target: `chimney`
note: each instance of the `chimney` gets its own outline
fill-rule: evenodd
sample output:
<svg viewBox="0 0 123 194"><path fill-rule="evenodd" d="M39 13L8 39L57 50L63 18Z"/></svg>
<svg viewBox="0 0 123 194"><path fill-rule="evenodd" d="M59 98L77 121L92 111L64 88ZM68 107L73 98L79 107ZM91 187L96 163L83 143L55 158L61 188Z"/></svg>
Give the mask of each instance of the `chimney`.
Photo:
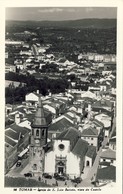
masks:
<svg viewBox="0 0 123 194"><path fill-rule="evenodd" d="M37 90L37 94L39 94L39 90Z"/></svg>
<svg viewBox="0 0 123 194"><path fill-rule="evenodd" d="M52 95L52 93L50 91L49 94L50 98Z"/></svg>
<svg viewBox="0 0 123 194"><path fill-rule="evenodd" d="M19 124L20 122L20 117L19 113L16 113L15 116L15 124Z"/></svg>
<svg viewBox="0 0 123 194"><path fill-rule="evenodd" d="M88 104L88 112L92 111L91 110L91 104Z"/></svg>

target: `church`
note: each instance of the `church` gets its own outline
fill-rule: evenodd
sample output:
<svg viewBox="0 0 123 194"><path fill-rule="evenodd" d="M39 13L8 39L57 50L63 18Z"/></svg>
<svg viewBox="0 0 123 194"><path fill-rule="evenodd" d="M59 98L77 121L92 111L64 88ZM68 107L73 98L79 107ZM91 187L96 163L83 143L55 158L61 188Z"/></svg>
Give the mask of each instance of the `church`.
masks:
<svg viewBox="0 0 123 194"><path fill-rule="evenodd" d="M78 177L80 176L82 171L83 171L85 160L85 156L87 152L88 148L88 143L80 138L80 135L78 130L72 127L69 128L61 133L51 144L51 147L47 151L45 154L45 165L44 171L48 173L53 175L55 173L62 174L60 175L64 174L71 178ZM53 161L51 162L49 164L49 161Z"/></svg>
<svg viewBox="0 0 123 194"><path fill-rule="evenodd" d="M61 175L64 174L71 178L77 177L81 176L81 174L86 164L87 163L86 158L88 158L88 153L92 150L96 150L94 146L89 146L88 142L84 141L86 140L81 139L81 133L76 128L72 127L70 127L66 130L60 133L58 137L54 139L49 142L47 142L48 134L48 125L45 118L43 106L41 100L40 96L39 99L39 104L32 125L31 141L29 151L30 149L30 161L29 159L30 170L33 174L35 176L39 176L43 174L41 173L48 173L53 176L55 172ZM93 165L93 163L95 154L96 153L91 151L91 155L89 159ZM94 149L91 148L93 147Z"/></svg>

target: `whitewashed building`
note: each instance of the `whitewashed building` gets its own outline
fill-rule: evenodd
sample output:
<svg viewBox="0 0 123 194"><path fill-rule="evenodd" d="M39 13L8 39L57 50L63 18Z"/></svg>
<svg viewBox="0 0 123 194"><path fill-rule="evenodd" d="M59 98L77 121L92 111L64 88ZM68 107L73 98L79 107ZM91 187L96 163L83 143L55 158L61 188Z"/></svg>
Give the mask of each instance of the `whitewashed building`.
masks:
<svg viewBox="0 0 123 194"><path fill-rule="evenodd" d="M25 98L26 103L27 102L31 102L33 104L31 105L39 103L38 102L39 97L39 93L38 89L36 94L36 92L32 92L26 95Z"/></svg>
<svg viewBox="0 0 123 194"><path fill-rule="evenodd" d="M81 172L83 171L85 163L87 163L86 159L85 161L86 154L88 151L88 143L80 138L80 136L79 131L72 127L70 127L70 128L64 131L52 142L51 146L47 151L45 154L45 165L44 172L48 173L52 175L55 173L61 174L65 174L72 178L81 176ZM49 161L53 161L51 162L49 164ZM91 160L91 164L93 163Z"/></svg>

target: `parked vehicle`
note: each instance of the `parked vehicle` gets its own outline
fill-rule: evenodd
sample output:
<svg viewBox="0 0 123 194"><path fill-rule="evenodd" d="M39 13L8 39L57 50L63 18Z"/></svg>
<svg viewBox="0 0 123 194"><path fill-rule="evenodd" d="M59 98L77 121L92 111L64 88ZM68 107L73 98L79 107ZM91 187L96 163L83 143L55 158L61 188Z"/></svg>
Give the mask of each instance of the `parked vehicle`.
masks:
<svg viewBox="0 0 123 194"><path fill-rule="evenodd" d="M68 178L63 175L59 175L58 173L54 173L54 177L57 181L58 180L64 181Z"/></svg>
<svg viewBox="0 0 123 194"><path fill-rule="evenodd" d="M21 160L18 160L16 164L16 168L17 167L21 166Z"/></svg>
<svg viewBox="0 0 123 194"><path fill-rule="evenodd" d="M32 177L32 174L30 173L25 173L24 176L27 177Z"/></svg>
<svg viewBox="0 0 123 194"><path fill-rule="evenodd" d="M77 177L77 178L70 180L74 183L78 183L76 184L81 183L82 179L81 177Z"/></svg>
<svg viewBox="0 0 123 194"><path fill-rule="evenodd" d="M55 178L56 180L65 181L67 179L63 176L60 175Z"/></svg>
<svg viewBox="0 0 123 194"><path fill-rule="evenodd" d="M60 175L58 173L54 173L54 178L55 178Z"/></svg>
<svg viewBox="0 0 123 194"><path fill-rule="evenodd" d="M47 173L43 173L42 175L43 177L48 179L52 179L52 176Z"/></svg>
<svg viewBox="0 0 123 194"><path fill-rule="evenodd" d="M19 160L24 159L26 159L28 157L29 149L30 148L28 148L24 149L20 154L19 152L18 158Z"/></svg>

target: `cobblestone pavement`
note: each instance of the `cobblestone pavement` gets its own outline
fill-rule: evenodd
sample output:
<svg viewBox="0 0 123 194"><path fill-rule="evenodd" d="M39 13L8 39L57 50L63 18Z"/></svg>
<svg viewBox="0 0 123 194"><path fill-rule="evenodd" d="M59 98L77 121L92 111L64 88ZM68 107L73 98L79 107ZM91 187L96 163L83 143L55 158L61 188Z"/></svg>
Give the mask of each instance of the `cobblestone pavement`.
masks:
<svg viewBox="0 0 123 194"><path fill-rule="evenodd" d="M105 146L107 143L108 139L106 137L102 143L102 145L97 153L97 155L93 165L89 170L85 179L86 181L91 182L93 180L94 182L95 178L99 164L100 157L102 152L102 146Z"/></svg>

